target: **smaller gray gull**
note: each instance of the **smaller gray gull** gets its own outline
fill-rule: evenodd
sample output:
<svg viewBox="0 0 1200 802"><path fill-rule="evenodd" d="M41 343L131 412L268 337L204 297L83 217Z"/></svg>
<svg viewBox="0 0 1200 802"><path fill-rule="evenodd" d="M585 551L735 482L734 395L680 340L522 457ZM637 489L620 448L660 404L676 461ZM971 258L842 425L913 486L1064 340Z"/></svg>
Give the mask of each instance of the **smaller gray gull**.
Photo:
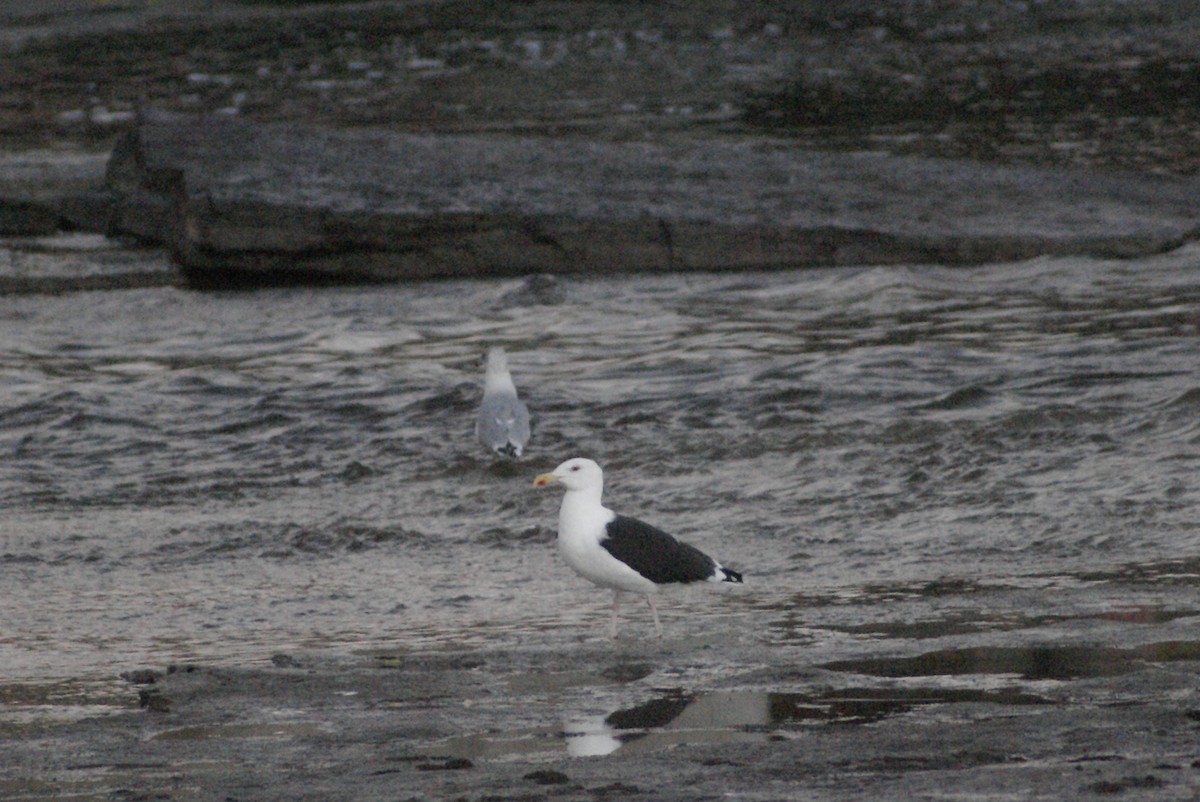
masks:
<svg viewBox="0 0 1200 802"><path fill-rule="evenodd" d="M489 350L486 361L483 398L480 406L475 428L476 435L484 445L498 454L515 459L520 458L530 435L530 419L527 407L519 398L507 365L507 359L504 349L497 347Z"/></svg>
<svg viewBox="0 0 1200 802"><path fill-rule="evenodd" d="M704 581L742 583L742 574L725 567L695 547L679 541L667 533L637 519L617 514L602 505L603 473L599 465L590 459L574 458L562 463L553 472L540 474L533 480L536 488L558 483L566 488L559 514L557 545L564 559L577 573L595 584L614 590L610 636L616 638L621 592L645 594L653 616L656 634L661 640L662 632L654 597L660 586Z"/></svg>

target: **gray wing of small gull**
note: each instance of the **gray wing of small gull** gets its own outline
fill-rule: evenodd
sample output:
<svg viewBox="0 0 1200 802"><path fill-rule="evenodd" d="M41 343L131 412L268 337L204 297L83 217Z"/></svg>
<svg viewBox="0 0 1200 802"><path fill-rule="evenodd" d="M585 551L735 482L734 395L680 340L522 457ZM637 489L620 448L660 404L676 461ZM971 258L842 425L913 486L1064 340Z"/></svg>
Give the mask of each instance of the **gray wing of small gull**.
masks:
<svg viewBox="0 0 1200 802"><path fill-rule="evenodd" d="M476 426L476 433L483 444L496 452L513 457L520 457L524 448L530 437L530 422L529 413L524 403L514 396L507 394L485 395L481 404Z"/></svg>

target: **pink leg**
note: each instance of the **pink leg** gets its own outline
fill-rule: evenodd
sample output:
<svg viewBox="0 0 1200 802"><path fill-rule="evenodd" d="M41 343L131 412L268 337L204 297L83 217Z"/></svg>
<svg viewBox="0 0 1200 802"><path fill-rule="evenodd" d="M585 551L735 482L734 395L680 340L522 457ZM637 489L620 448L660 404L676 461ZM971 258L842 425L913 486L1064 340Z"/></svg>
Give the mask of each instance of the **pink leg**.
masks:
<svg viewBox="0 0 1200 802"><path fill-rule="evenodd" d="M612 608L612 615L610 625L610 638L614 640L617 638L617 626L619 610L620 595L620 591L614 591L614 594Z"/></svg>
<svg viewBox="0 0 1200 802"><path fill-rule="evenodd" d="M662 639L663 632L657 611L656 602L653 595L647 594L646 598L649 604L653 616L657 638L661 641Z"/></svg>

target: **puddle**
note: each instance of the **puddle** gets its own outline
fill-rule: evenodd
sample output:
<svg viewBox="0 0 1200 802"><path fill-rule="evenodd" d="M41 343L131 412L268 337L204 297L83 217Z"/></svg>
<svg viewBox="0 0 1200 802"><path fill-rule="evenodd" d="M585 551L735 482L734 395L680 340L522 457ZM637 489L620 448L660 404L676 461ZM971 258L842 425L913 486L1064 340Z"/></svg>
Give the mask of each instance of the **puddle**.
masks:
<svg viewBox="0 0 1200 802"><path fill-rule="evenodd" d="M1052 699L1013 688L912 687L857 687L801 693L727 692L697 694L674 690L635 706L597 716L568 718L562 725L466 736L441 742L439 756L477 760L534 757L632 755L697 743L717 744L788 738L788 731L815 726L868 724L925 706L972 703L1011 706L1056 704ZM1200 641L1164 641L1128 648L1079 646L985 647L934 651L911 657L849 660L826 663L820 667L839 672L891 678L909 678L991 674L1019 677L1023 680L1068 680L1119 675L1143 670L1153 663L1200 660ZM564 672L557 683L570 686L582 681L584 677Z"/></svg>
<svg viewBox="0 0 1200 802"><path fill-rule="evenodd" d="M922 706L961 703L986 703L1006 705L1041 705L1054 703L1047 698L1010 689L988 690L944 688L851 688L808 693L728 692L697 694L674 691L636 706L617 710L604 716L572 718L559 727L534 728L503 734L470 735L442 743L448 757L476 760L518 756L574 757L647 753L687 744L748 742L787 737L787 730L806 726L866 724Z"/></svg>
<svg viewBox="0 0 1200 802"><path fill-rule="evenodd" d="M1200 577L1200 557L1188 557L1166 560L1125 564L1115 568L1102 571L1082 572L1078 574L1080 579L1091 582L1114 582L1165 585L1175 585L1192 586Z"/></svg>
<svg viewBox="0 0 1200 802"><path fill-rule="evenodd" d="M814 629L876 639L923 640L983 633L1008 632L1100 621L1126 625L1159 626L1200 615L1200 609L1190 606L1155 604L1105 604L1084 612L1031 614L1017 610L1000 611L981 601L973 601L970 609L953 609L930 613L929 606L920 603L939 596L956 592L963 594L982 593L985 588L967 583L926 583L918 586L868 587L861 592L820 596L799 594L785 601L768 605L763 609L786 614L768 623L778 639L789 641L811 641ZM907 609L908 615L898 620L877 620L816 623L803 613L804 609L845 607L858 604L891 605L896 602L915 602ZM995 585L985 589L1001 593L1010 588Z"/></svg>
<svg viewBox="0 0 1200 802"><path fill-rule="evenodd" d="M315 722L299 722L297 723L209 725L189 726L169 729L152 736L152 740L203 740L257 738L287 738L320 734L325 731L320 724Z"/></svg>
<svg viewBox="0 0 1200 802"><path fill-rule="evenodd" d="M823 664L822 668L836 671L892 678L979 674L1014 674L1025 680L1066 680L1123 675L1144 669L1149 663L1200 659L1200 641L1168 641L1127 649L1085 646L988 647L940 650L906 658L876 658L840 661Z"/></svg>
<svg viewBox="0 0 1200 802"><path fill-rule="evenodd" d="M46 683L16 683L0 685L0 737L18 737L44 727L75 721L85 718L102 716L135 710L137 702L136 693L130 693L126 683L109 680L71 680Z"/></svg>
<svg viewBox="0 0 1200 802"><path fill-rule="evenodd" d="M1154 605L1130 605L1110 608L1087 614L1030 616L1018 614L1004 615L985 615L973 612L963 612L946 617L926 620L869 622L864 624L830 625L814 627L848 634L919 640L957 635L1032 629L1077 621L1098 620L1132 624L1158 625L1198 615L1195 609L1171 609Z"/></svg>
<svg viewBox="0 0 1200 802"><path fill-rule="evenodd" d="M585 687L609 683L614 684L624 684L642 679L654 672L654 665L646 663L619 663L598 672L581 670L557 672L530 672L511 677L508 681L510 690L517 693L550 692L559 692L576 687Z"/></svg>

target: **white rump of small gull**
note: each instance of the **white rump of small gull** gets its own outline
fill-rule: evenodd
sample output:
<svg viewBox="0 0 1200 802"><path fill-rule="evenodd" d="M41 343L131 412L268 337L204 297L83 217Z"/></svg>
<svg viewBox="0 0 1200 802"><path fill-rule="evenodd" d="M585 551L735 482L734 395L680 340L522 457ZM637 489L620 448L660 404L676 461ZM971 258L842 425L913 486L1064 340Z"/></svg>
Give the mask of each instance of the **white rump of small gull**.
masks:
<svg viewBox="0 0 1200 802"><path fill-rule="evenodd" d="M533 480L536 488L558 483L566 488L559 515L557 544L560 552L570 567L589 581L614 591L610 636L616 638L620 599L622 592L645 594L653 616L656 634L661 640L662 630L654 597L660 586L679 583L684 584L701 581L743 583L742 573L728 569L695 547L679 541L667 533L637 519L617 514L602 505L603 473L599 465L590 459L574 458L562 463L553 472L540 474Z"/></svg>
<svg viewBox="0 0 1200 802"><path fill-rule="evenodd" d="M483 398L479 410L475 428L476 436L484 445L498 454L515 459L520 458L530 435L530 417L527 407L519 398L507 365L507 357L503 348L496 347L489 350L486 361Z"/></svg>

